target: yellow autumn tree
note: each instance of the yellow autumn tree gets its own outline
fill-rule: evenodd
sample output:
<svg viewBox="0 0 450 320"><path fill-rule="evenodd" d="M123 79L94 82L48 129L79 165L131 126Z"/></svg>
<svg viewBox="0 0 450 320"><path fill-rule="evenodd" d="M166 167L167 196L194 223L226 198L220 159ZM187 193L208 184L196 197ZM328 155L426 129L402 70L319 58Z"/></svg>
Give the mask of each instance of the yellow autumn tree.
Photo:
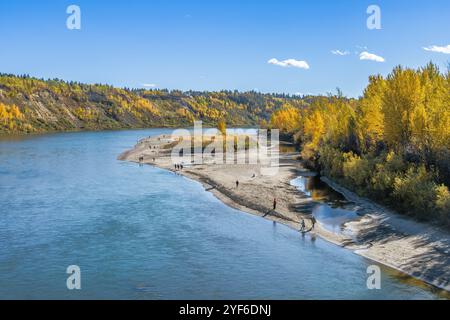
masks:
<svg viewBox="0 0 450 320"><path fill-rule="evenodd" d="M18 107L15 105L6 105L2 103L0 103L0 126L13 131L17 130L19 128L20 124L25 118L25 117Z"/></svg>
<svg viewBox="0 0 450 320"><path fill-rule="evenodd" d="M274 112L271 117L270 122L271 127L279 130L286 133L293 133L301 129L301 115L299 109L296 108L290 105L285 104L282 108Z"/></svg>
<svg viewBox="0 0 450 320"><path fill-rule="evenodd" d="M226 136L226 123L224 119L220 119L217 124L217 128L220 133L224 136Z"/></svg>
<svg viewBox="0 0 450 320"><path fill-rule="evenodd" d="M314 110L313 112L305 117L303 131L306 143L306 147L314 151L318 149L319 144L321 140L324 136L326 131L325 128L325 123L322 115L319 110Z"/></svg>
<svg viewBox="0 0 450 320"><path fill-rule="evenodd" d="M366 148L373 146L375 142L379 141L383 138L384 126L384 122L382 110L383 95L386 88L386 81L379 75L377 76L371 76L369 79L369 83L358 106L357 113L359 117L359 125L362 142L361 145Z"/></svg>
<svg viewBox="0 0 450 320"><path fill-rule="evenodd" d="M420 79L419 74L414 70L396 67L392 73L388 76L386 83L386 89L383 97L382 108L384 127L384 139L390 147L400 151L407 149L411 144L412 134L413 136L414 119L419 112L418 110L423 107L425 95Z"/></svg>
<svg viewBox="0 0 450 320"><path fill-rule="evenodd" d="M431 220L436 219L450 226L450 193L448 187L450 183L450 85L450 69L443 75L435 64L430 63L423 68L416 70L397 67L385 78L379 75L370 77L369 83L360 99L347 99L341 93L316 98L306 107L298 108L298 118L294 118L290 113L288 108L275 111L271 118L271 125L288 132L294 130L293 138L301 144L301 156L307 165L337 180L361 195L371 197L394 207L400 211L420 218Z"/></svg>

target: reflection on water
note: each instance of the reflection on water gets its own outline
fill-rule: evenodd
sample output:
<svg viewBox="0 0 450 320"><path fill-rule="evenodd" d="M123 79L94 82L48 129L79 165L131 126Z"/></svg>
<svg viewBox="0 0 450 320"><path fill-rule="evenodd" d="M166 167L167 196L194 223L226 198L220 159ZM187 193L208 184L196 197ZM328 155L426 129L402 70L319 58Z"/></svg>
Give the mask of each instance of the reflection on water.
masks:
<svg viewBox="0 0 450 320"><path fill-rule="evenodd" d="M292 181L292 184L315 201L323 202L328 204L334 208L339 207L343 207L349 203L341 193L337 192L321 180L319 176L300 176Z"/></svg>
<svg viewBox="0 0 450 320"><path fill-rule="evenodd" d="M296 149L295 145L286 143L280 143L279 148L280 153L292 153L296 152Z"/></svg>
<svg viewBox="0 0 450 320"><path fill-rule="evenodd" d="M326 229L332 232L337 233L341 233L345 231L343 227L344 223L355 220L360 217L354 211L341 209L337 208L333 208L327 205L318 205L313 209L312 213L317 220Z"/></svg>
<svg viewBox="0 0 450 320"><path fill-rule="evenodd" d="M416 278L410 276L397 270L380 264L380 268L382 272L392 278L394 278L401 283L423 289L434 293L439 299L446 300L450 300L450 292L444 290L430 285L423 281ZM422 299L419 295L410 297L411 300Z"/></svg>
<svg viewBox="0 0 450 320"><path fill-rule="evenodd" d="M314 216L325 229L332 232L353 236L343 228L346 222L355 220L361 217L352 209L353 203L349 201L340 193L331 188L329 185L322 181L318 175L313 175L309 176L300 176L290 182L299 190L314 201L318 202L313 208L311 212ZM389 267L381 265L381 270L386 274L402 283L409 285L418 287L432 291L438 296L443 299L450 299L450 293L446 291L434 287L428 284ZM413 296L412 299L420 299L420 296Z"/></svg>
<svg viewBox="0 0 450 320"><path fill-rule="evenodd" d="M318 204L313 208L312 213L319 223L326 229L337 234L343 232L343 224L345 223L359 218L355 211L350 209L352 203L346 200L344 196L334 190L325 183L317 176L301 176L291 181L291 184L295 186L307 196L318 202Z"/></svg>

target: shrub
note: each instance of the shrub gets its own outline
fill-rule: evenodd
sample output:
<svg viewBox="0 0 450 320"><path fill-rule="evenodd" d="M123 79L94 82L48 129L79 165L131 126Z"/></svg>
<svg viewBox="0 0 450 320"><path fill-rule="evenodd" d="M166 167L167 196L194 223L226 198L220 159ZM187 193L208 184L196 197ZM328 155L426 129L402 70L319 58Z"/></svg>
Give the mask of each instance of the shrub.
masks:
<svg viewBox="0 0 450 320"><path fill-rule="evenodd" d="M426 171L425 167L423 165L418 167L411 166L404 175L396 177L394 180L394 185L393 198L397 201L396 205L404 212L410 215L414 215L420 219L427 219L436 213L435 210L436 192L435 194L436 184L433 180L433 175Z"/></svg>
<svg viewBox="0 0 450 320"><path fill-rule="evenodd" d="M393 152L389 152L389 153L381 155L380 157L374 159L374 165L372 174L370 180L369 186L372 192L373 197L386 201L394 190L394 184L395 178L402 174L406 166L404 162L401 157L397 155Z"/></svg>
<svg viewBox="0 0 450 320"><path fill-rule="evenodd" d="M364 189L367 188L367 185L370 179L371 171L372 167L369 160L366 158L362 158L356 155L351 152L343 154L344 161L342 167L343 171L343 175L346 181L351 185L356 187L359 193L364 193Z"/></svg>
<svg viewBox="0 0 450 320"><path fill-rule="evenodd" d="M343 175L343 166L342 168L343 160L343 155L341 151L332 147L328 146L321 147L319 152L320 158L318 159L320 166L322 174L332 177L337 178L341 178Z"/></svg>
<svg viewBox="0 0 450 320"><path fill-rule="evenodd" d="M439 185L437 186L436 186L434 191L436 196L435 205L442 220L443 221L448 225L450 225L450 193L446 185Z"/></svg>

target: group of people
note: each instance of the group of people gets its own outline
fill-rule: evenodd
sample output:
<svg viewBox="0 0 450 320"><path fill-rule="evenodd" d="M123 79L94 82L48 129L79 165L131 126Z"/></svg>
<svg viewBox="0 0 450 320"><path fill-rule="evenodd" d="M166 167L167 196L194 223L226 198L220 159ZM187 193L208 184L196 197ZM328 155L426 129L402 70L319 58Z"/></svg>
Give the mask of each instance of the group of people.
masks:
<svg viewBox="0 0 450 320"><path fill-rule="evenodd" d="M301 219L300 224L300 230L301 232L305 232L306 228L305 220L303 219ZM311 221L312 226L311 230L314 230L316 222L317 222L315 217L313 216L312 215L310 219ZM275 211L277 207L277 200L278 199L274 198L273 203L273 211Z"/></svg>
<svg viewBox="0 0 450 320"><path fill-rule="evenodd" d="M182 164L175 164L174 166L176 171L180 170L184 170L182 169L184 168Z"/></svg>
<svg viewBox="0 0 450 320"><path fill-rule="evenodd" d="M300 224L300 232L306 232L306 227L305 220L303 219L301 219ZM311 219L311 223L312 225L311 230L314 230L316 222L317 222L315 217L313 216L311 216L310 221Z"/></svg>
<svg viewBox="0 0 450 320"><path fill-rule="evenodd" d="M301 219L300 224L300 231L303 232L306 230L306 226L305 221L304 219ZM311 219L312 226L311 230L313 230L315 228L316 220L314 216L311 216L310 221ZM278 199L274 198L273 203L273 211L275 211L277 207L277 200Z"/></svg>

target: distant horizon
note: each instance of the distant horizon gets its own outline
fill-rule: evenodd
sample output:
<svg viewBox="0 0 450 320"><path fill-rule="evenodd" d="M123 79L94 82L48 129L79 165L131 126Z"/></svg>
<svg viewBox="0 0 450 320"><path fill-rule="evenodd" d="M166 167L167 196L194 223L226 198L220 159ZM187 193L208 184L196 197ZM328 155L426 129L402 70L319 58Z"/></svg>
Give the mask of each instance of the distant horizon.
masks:
<svg viewBox="0 0 450 320"><path fill-rule="evenodd" d="M171 92L178 91L184 93L192 92L205 93L229 92L250 93L255 93L267 95L284 95L294 97L321 96L325 96L330 93L331 94L334 92L330 92L321 94L307 94L299 95L294 93L276 92L264 92L252 90L243 91L236 89L230 89L208 90L192 90L194 89L183 90L175 88L171 89L167 88L152 87L154 88L137 87L117 86L107 83L89 83L77 81L58 78L47 78L36 76L29 74L20 74L8 73L0 72L0 75L7 76L22 77L26 77L30 79L33 79L46 82L51 81L56 81L56 80L67 83L73 82L78 84L95 86L96 85L102 85L109 86L115 88L127 90L146 91L164 91ZM359 98L357 97L347 97L350 98Z"/></svg>
<svg viewBox="0 0 450 320"><path fill-rule="evenodd" d="M208 90L200 90L190 89L184 90L176 88L170 88L150 87L152 88L140 87L116 86L114 84L106 83L94 83L82 82L74 80L69 80L55 77L53 78L47 78L29 74L22 74L6 73L0 71L0 75L5 75L10 76L21 77L25 76L31 79L46 81L58 80L67 83L73 82L75 83L87 85L103 85L121 89L148 91L164 91L171 92L178 91L184 93L192 92L207 93L224 92L255 93L267 95L283 95L293 97L306 97L310 96L315 97L332 95L337 93L337 90L342 88L337 87L332 91L314 94L310 93L301 94L282 92L265 92L254 90L255 89L249 90L230 89ZM342 92L343 96L350 99L357 99L362 98L365 88L363 88L362 92L356 96L352 96L348 95L344 92ZM431 60L426 64L417 68L421 68L431 63L439 66ZM397 65L406 69L416 69L407 66ZM447 66L447 70L450 71L450 60ZM375 76L380 74L372 74L367 77ZM440 68L439 68L440 72L445 72ZM388 72L388 74L393 71L392 70ZM380 75L384 77L387 75Z"/></svg>

